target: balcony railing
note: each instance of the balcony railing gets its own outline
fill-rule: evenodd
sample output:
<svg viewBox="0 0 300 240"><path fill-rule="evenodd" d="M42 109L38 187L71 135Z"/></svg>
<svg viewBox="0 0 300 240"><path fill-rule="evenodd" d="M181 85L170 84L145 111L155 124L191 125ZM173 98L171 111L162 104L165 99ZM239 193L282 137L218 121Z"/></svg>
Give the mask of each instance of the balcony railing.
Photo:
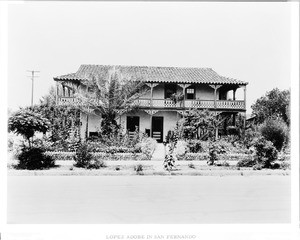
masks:
<svg viewBox="0 0 300 240"><path fill-rule="evenodd" d="M96 105L100 103L99 102L97 99L80 99L76 97L58 97L58 105L80 105L84 106L82 105L87 105L88 103Z"/></svg>
<svg viewBox="0 0 300 240"><path fill-rule="evenodd" d="M215 101L213 100L188 100L177 102L175 103L174 101L167 99L153 99L152 106L154 108L189 108L210 109L214 109L215 107ZM221 100L216 100L216 108L219 109L231 109L244 110L245 108L245 102L243 101ZM135 101L135 104L142 108L150 108L151 106L151 100L149 99L139 99Z"/></svg>
<svg viewBox="0 0 300 240"><path fill-rule="evenodd" d="M58 97L58 105L66 105L73 104L77 104L79 103L78 98L72 97Z"/></svg>
<svg viewBox="0 0 300 240"><path fill-rule="evenodd" d="M176 103L173 101L169 99L153 99L152 104L151 106L151 99L144 99L140 98L140 99L135 100L134 105L138 106L142 108L172 108L176 109L181 108L188 108L205 109L214 109L215 107L215 101L213 100L188 100L177 102ZM245 110L245 102L242 100L237 101L229 100L216 100L216 109L243 110ZM59 97L58 100L58 104L60 105L79 104L80 102L77 98L73 97Z"/></svg>

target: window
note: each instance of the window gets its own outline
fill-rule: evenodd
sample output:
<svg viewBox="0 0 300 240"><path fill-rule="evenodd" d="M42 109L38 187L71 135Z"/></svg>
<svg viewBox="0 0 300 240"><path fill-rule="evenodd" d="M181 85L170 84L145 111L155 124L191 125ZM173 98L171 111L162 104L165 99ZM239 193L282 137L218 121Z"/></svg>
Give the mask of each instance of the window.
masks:
<svg viewBox="0 0 300 240"><path fill-rule="evenodd" d="M195 99L195 88L187 88L186 91L186 99Z"/></svg>
<svg viewBox="0 0 300 240"><path fill-rule="evenodd" d="M166 84L165 87L165 99L167 99L171 98L171 95L175 93L176 93L177 89L177 86L174 84Z"/></svg>

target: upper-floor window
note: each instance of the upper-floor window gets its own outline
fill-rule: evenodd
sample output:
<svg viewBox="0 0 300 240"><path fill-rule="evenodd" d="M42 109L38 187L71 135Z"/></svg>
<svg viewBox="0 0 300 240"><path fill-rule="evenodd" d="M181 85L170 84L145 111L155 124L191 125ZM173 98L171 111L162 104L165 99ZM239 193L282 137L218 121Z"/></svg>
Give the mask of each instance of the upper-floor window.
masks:
<svg viewBox="0 0 300 240"><path fill-rule="evenodd" d="M166 84L165 87L165 99L167 99L171 98L171 95L176 93L177 91L177 86L174 84Z"/></svg>
<svg viewBox="0 0 300 240"><path fill-rule="evenodd" d="M186 99L195 99L195 88L191 87L189 88L187 88L186 91Z"/></svg>

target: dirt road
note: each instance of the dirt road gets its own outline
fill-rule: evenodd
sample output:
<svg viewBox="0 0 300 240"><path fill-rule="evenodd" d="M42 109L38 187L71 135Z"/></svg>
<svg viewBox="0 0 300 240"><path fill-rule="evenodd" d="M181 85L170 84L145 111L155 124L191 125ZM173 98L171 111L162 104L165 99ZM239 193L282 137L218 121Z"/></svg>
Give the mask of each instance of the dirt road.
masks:
<svg viewBox="0 0 300 240"><path fill-rule="evenodd" d="M208 176L9 176L8 181L8 223L53 223L57 224L68 223L188 223L288 223L290 219L290 176L228 176L224 177Z"/></svg>

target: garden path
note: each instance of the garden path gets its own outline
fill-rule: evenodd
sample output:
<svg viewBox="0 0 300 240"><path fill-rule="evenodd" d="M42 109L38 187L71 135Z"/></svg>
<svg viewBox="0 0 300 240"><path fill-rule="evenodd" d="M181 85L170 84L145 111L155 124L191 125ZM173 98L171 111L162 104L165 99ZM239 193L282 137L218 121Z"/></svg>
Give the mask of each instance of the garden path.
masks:
<svg viewBox="0 0 300 240"><path fill-rule="evenodd" d="M163 143L157 143L157 146L153 154L152 159L153 160L162 160L162 161L164 160L165 152L164 146Z"/></svg>

